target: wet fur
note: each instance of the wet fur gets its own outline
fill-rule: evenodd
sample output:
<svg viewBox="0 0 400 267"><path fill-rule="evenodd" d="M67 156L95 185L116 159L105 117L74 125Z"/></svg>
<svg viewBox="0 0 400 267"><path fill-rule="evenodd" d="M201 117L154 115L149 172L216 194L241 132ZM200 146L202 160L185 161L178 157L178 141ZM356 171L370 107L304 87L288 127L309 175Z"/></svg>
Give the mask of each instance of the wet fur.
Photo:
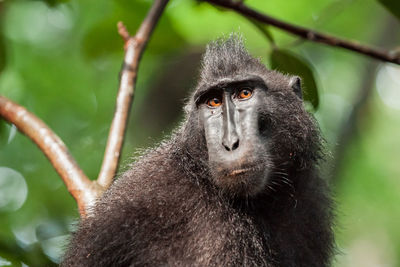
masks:
<svg viewBox="0 0 400 267"><path fill-rule="evenodd" d="M116 181L95 206L92 215L81 222L78 230L74 235L61 266L218 266L319 267L328 266L333 249L333 236L331 227L332 213L330 197L325 182L317 174L316 169L321 156L321 139L315 121L304 109L301 100L288 85L290 77L266 69L260 62L249 55L238 37L232 36L226 40L219 40L209 45L206 52L198 85L186 108L187 114L185 121L169 140L146 153L133 164L132 168ZM236 196L215 185L212 178L212 168L209 164L206 143L193 100L195 93L223 78L233 79L247 75L260 75L268 86L268 96L259 111L260 129L269 151L270 164L268 168L269 177L264 191L256 196Z"/></svg>

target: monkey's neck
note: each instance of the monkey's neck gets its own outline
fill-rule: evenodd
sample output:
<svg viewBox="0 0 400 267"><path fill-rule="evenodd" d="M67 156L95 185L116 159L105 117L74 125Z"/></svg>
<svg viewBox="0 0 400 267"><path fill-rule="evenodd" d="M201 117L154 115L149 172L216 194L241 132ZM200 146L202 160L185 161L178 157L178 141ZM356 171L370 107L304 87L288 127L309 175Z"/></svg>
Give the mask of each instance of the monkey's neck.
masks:
<svg viewBox="0 0 400 267"><path fill-rule="evenodd" d="M306 170L289 172L287 176L283 177L277 176L269 178L269 182L272 186L267 185L264 191L253 197L239 197L234 199L230 202L233 208L250 216L260 218L260 217L269 220L272 218L278 218L286 214L295 213L296 210L299 204L306 205L312 205L307 202L313 202L313 201L305 197L309 191L313 191L313 183L318 184L322 182L314 169L308 169ZM317 199L319 194L324 194L324 192L318 192L313 192Z"/></svg>

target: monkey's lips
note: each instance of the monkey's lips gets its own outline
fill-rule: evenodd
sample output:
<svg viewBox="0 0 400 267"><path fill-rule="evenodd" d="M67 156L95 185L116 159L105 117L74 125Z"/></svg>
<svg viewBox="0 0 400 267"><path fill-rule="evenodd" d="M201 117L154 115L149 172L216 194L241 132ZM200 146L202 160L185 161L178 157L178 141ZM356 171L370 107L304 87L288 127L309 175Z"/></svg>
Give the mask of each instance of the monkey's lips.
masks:
<svg viewBox="0 0 400 267"><path fill-rule="evenodd" d="M266 169L260 164L239 164L235 166L229 166L228 168L224 168L220 165L213 174L213 180L217 186L221 188L225 191L232 194L232 196L254 196L258 193L262 191L265 185L267 180L267 176Z"/></svg>
<svg viewBox="0 0 400 267"><path fill-rule="evenodd" d="M254 167L248 167L244 168L236 169L230 172L230 174L229 172L227 176L235 176L243 174L247 172L255 170L254 169Z"/></svg>
<svg viewBox="0 0 400 267"><path fill-rule="evenodd" d="M253 173L257 173L260 169L260 166L251 164L247 165L243 165L227 169L226 168L223 172L222 170L222 176L229 177L233 177L251 174Z"/></svg>

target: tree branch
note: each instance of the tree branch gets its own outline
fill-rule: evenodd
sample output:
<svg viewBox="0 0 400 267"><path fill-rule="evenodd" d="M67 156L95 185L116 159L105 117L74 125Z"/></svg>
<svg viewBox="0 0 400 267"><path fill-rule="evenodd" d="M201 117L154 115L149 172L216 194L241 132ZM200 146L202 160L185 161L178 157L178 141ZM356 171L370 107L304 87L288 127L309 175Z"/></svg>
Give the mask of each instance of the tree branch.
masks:
<svg viewBox="0 0 400 267"><path fill-rule="evenodd" d="M386 51L366 46L353 41L343 40L331 35L320 33L307 28L291 24L277 19L257 11L248 7L242 3L244 1L222 0L202 0L212 4L230 9L236 11L244 16L275 27L307 40L335 47L340 47L357 53L366 55L379 60L393 63L400 64L400 53L390 52L392 51Z"/></svg>
<svg viewBox="0 0 400 267"><path fill-rule="evenodd" d="M17 127L20 131L32 140L46 156L49 160L66 185L68 190L75 199L78 205L79 209L81 215L85 216L88 204L93 203L97 196L102 193L103 189L94 182L90 181L79 167L74 159L70 154L66 146L61 140L46 124L24 108L13 102L5 97L0 96L0 116Z"/></svg>
<svg viewBox="0 0 400 267"><path fill-rule="evenodd" d="M125 41L125 57L121 72L120 85L117 97L115 113L110 130L102 166L97 180L100 185L106 188L111 184L115 175L119 161L125 133L130 109L133 100L139 62L150 36L166 5L169 0L156 0L141 25L135 36L130 36L124 25L120 22L118 25L119 33Z"/></svg>
<svg viewBox="0 0 400 267"><path fill-rule="evenodd" d="M147 16L142 23L136 35L131 37L122 22L118 24L119 33L125 41L125 57L123 66L121 72L120 85L117 97L116 109L110 131L102 167L97 181L90 181L70 154L66 146L61 140L46 124L24 108L13 102L5 97L0 96L0 116L16 126L22 132L38 145L39 149L44 153L64 182L68 190L77 202L81 216L85 216L88 209L112 182L118 165L130 108L133 98L136 81L138 65L142 54L153 30L169 0L155 0L155 1Z"/></svg>

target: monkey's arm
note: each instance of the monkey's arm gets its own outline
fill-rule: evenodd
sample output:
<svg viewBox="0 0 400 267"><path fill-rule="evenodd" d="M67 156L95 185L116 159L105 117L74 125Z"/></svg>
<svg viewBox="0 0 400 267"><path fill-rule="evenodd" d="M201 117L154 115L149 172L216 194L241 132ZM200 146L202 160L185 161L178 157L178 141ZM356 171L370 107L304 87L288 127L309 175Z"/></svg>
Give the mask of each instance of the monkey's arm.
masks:
<svg viewBox="0 0 400 267"><path fill-rule="evenodd" d="M142 159L129 171L119 178L97 203L91 215L80 222L78 230L72 235L72 239L61 266L128 266L132 265L147 266L156 266L166 262L170 254L169 250L173 249L171 245L171 238L178 238L173 229L182 229L176 225L183 225L187 217L187 208L181 208L186 203L179 200L183 199L179 194L185 194L189 182L179 182L186 179L177 179L174 172L167 166L173 166L164 159L156 164L150 161L158 158L155 156L150 157L151 159Z"/></svg>
<svg viewBox="0 0 400 267"><path fill-rule="evenodd" d="M137 233L134 218L130 213L133 209L128 210L126 203L121 202L119 203L108 203L108 207L105 207L104 203L100 203L95 209L94 215L85 219L80 222L78 230L72 235L72 239L61 266L129 266L133 256L129 249L137 238Z"/></svg>

